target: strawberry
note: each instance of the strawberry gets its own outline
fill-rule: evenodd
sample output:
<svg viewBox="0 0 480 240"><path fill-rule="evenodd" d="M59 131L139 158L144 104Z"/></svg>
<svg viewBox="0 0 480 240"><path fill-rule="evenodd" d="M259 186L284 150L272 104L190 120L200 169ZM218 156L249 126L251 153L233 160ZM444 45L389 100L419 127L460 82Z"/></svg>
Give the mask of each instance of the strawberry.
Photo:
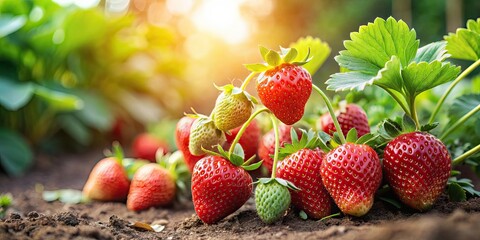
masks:
<svg viewBox="0 0 480 240"><path fill-rule="evenodd" d="M240 145L237 144L233 153L227 153L218 145L218 150L219 154L212 152L208 152L215 155L204 157L196 164L192 174L191 186L194 208L199 218L204 222L208 224L214 223L220 220L239 209L250 197L252 193L252 177L244 170L253 170L259 167L260 163L253 164L249 166L244 166L244 155Z"/></svg>
<svg viewBox="0 0 480 240"><path fill-rule="evenodd" d="M175 131L175 140L177 148L182 152L185 162L191 173L195 165L200 159L204 157L204 155L196 156L191 153L189 149L189 145L190 133L191 127L195 120L196 119L188 116L183 116L177 123Z"/></svg>
<svg viewBox="0 0 480 240"><path fill-rule="evenodd" d="M422 211L429 209L444 190L448 179L450 175L451 165L451 158L447 149L442 142L432 135L424 132L411 132L399 136L388 143L384 151L384 166L386 178L396 194L402 202L415 209Z"/></svg>
<svg viewBox="0 0 480 240"><path fill-rule="evenodd" d="M274 178L264 178L259 180L259 183L255 191L255 201L256 205L257 213L263 222L270 224L275 222L284 216L289 207L291 202L291 198L290 193L288 187L282 184L282 179Z"/></svg>
<svg viewBox="0 0 480 240"><path fill-rule="evenodd" d="M223 145L226 140L224 132L216 128L214 122L209 118L201 116L201 117L197 118L192 125L190 132L189 143L189 150L193 155L197 156L204 155L205 153L202 148L212 151L217 145Z"/></svg>
<svg viewBox="0 0 480 240"><path fill-rule="evenodd" d="M247 64L246 67L254 73L261 73L257 79L256 89L259 97L264 106L268 108L279 120L285 124L290 125L294 124L303 117L305 105L309 98L312 91L312 79L310 74L306 69L301 66L309 61L307 55L304 62L292 62L297 58L298 52L295 48L283 49L281 55L275 51L260 47L260 51L265 63L259 64Z"/></svg>
<svg viewBox="0 0 480 240"><path fill-rule="evenodd" d="M215 126L219 129L223 131L227 131L235 128L240 126L249 119L250 116L254 107L254 103L253 99L247 92L235 87L231 84L218 88L223 91L217 98L213 112Z"/></svg>
<svg viewBox="0 0 480 240"><path fill-rule="evenodd" d="M263 136L260 142L258 149L258 154L260 159L263 160L263 164L268 170L271 174L272 168L273 160L271 156L274 154L275 142L275 136L273 128ZM280 147L283 147L287 143L291 143L291 138L290 131L293 126L281 124L279 126L279 135Z"/></svg>
<svg viewBox="0 0 480 240"><path fill-rule="evenodd" d="M151 134L147 133L143 133L136 136L132 144L132 153L133 157L148 160L151 162L156 162L156 154L157 150L161 151L163 155L169 151L168 144L164 141L160 139Z"/></svg>
<svg viewBox="0 0 480 240"><path fill-rule="evenodd" d="M83 188L83 192L86 197L90 199L104 201L121 201L126 200L129 189L130 182L120 160L114 157L109 157L101 160L94 166Z"/></svg>
<svg viewBox="0 0 480 240"><path fill-rule="evenodd" d="M344 107L341 107L339 111L335 112L342 131L345 136L351 130L349 129L355 128L358 133L358 138L370 132L370 127L368 121L367 116L363 109L359 106L355 104L348 104ZM336 131L332 118L328 112L323 114L318 121L319 129L331 135Z"/></svg>
<svg viewBox="0 0 480 240"><path fill-rule="evenodd" d="M257 154L261 134L260 129L256 120L253 120L247 127L243 134L240 138L239 143L242 147L245 155L245 159L249 159ZM237 135L241 127L236 128L231 130L230 135L226 133L226 141L225 148L229 148L231 144Z"/></svg>
<svg viewBox="0 0 480 240"><path fill-rule="evenodd" d="M320 173L325 187L332 197L337 205L343 213L355 216L362 216L368 212L373 205L374 195L381 183L382 177L382 172L380 162L377 154L372 148L364 144L346 143L327 153L322 163Z"/></svg>
<svg viewBox="0 0 480 240"><path fill-rule="evenodd" d="M165 169L155 163L150 163L139 168L133 177L127 199L127 209L137 211L147 209L151 207L164 206L169 204L174 200L176 189L174 177Z"/></svg>
<svg viewBox="0 0 480 240"><path fill-rule="evenodd" d="M290 182L302 190L296 191L290 190L292 201L292 205L298 209L304 211L310 218L319 219L331 214L331 209L332 201L327 191L323 185L322 179L320 175L320 171L323 158L325 154L322 150L318 148L318 137L316 137L314 132L310 131L308 133L304 132L300 141L297 140L297 136L293 136L292 144L285 144L284 148L280 149L280 153L281 157L286 156L278 165L277 170L277 176ZM295 130L291 133L296 135Z"/></svg>

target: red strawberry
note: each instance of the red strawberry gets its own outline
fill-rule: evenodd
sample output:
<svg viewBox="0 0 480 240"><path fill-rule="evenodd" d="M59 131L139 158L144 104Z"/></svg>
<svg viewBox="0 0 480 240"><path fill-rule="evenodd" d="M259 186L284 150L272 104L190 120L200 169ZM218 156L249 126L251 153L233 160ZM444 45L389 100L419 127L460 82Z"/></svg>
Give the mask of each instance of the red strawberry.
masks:
<svg viewBox="0 0 480 240"><path fill-rule="evenodd" d="M170 204L174 199L176 191L176 187L174 177L166 169L155 163L150 163L139 168L134 175L130 187L127 200L127 207L129 210L138 211L150 208L151 207L164 206Z"/></svg>
<svg viewBox="0 0 480 240"><path fill-rule="evenodd" d="M317 137L313 137L313 131L307 134L303 134L302 138L308 138L307 142L303 140L297 142L294 137L293 143L280 150L281 155L288 154L279 164L277 170L277 177L284 179L292 183L302 190L298 191L290 190L291 195L292 205L299 209L304 211L308 216L314 219L319 219L331 214L331 206L332 202L328 192L323 185L322 179L320 175L321 164L325 153L317 147L314 141L319 141Z"/></svg>
<svg viewBox="0 0 480 240"><path fill-rule="evenodd" d="M319 173L320 170L322 157L325 154L320 150L303 149L280 162L278 167L277 174L278 177L292 182L296 186L302 190L298 191L290 191L292 198L292 205L298 209L303 210L310 218L317 219L330 215L332 202L329 194L323 185L321 177Z"/></svg>
<svg viewBox="0 0 480 240"><path fill-rule="evenodd" d="M245 159L249 159L253 156L257 154L260 138L261 133L260 129L256 120L253 120L247 127L243 134L240 138L239 143L242 147L245 155ZM226 134L227 141L224 148L229 148L231 144L237 135L241 127L238 127L230 131L231 134Z"/></svg>
<svg viewBox="0 0 480 240"><path fill-rule="evenodd" d="M303 67L290 63L284 63L274 68L266 71L258 81L256 88L258 95L262 102L279 120L288 125L294 124L303 117L305 105L309 98L312 90L312 79L310 74Z"/></svg>
<svg viewBox="0 0 480 240"><path fill-rule="evenodd" d="M380 162L377 153L370 147L363 144L346 143L338 147L328 153L323 160L320 173L325 187L332 197L337 205L343 213L355 216L362 216L368 212L373 204L374 199L374 195L381 183L382 177L382 171Z"/></svg>
<svg viewBox="0 0 480 240"><path fill-rule="evenodd" d="M344 135L345 135L353 128L357 129L358 137L360 137L370 132L367 116L363 109L359 106L355 104L347 104L345 108L342 109L336 113L341 129ZM328 112L321 116L318 122L319 128L323 131L331 135L336 131L332 118Z"/></svg>
<svg viewBox="0 0 480 240"><path fill-rule="evenodd" d="M387 180L401 201L411 207L422 211L430 208L439 196L444 191L448 179L450 175L451 165L451 158L447 149L442 142L432 135L424 132L413 132L400 135L387 144L384 153L384 167Z"/></svg>
<svg viewBox="0 0 480 240"><path fill-rule="evenodd" d="M271 174L273 162L273 158L271 157L274 153L275 147L275 134L273 128L263 136L260 142L258 149L258 154L260 159L263 160L263 164L269 171ZM279 124L279 135L280 147L283 147L287 143L291 143L291 138L290 131L293 126L283 124Z"/></svg>
<svg viewBox="0 0 480 240"><path fill-rule="evenodd" d="M191 173L195 165L200 159L204 157L204 155L196 156L190 153L188 146L189 145L190 131L192 125L195 120L195 118L184 116L178 122L176 126L175 135L175 139L177 148L181 151L184 157L185 162Z"/></svg>
<svg viewBox="0 0 480 240"><path fill-rule="evenodd" d="M117 158L110 157L100 160L93 168L83 188L83 192L86 197L90 199L104 201L124 201L127 197L130 182L124 169L120 162Z"/></svg>
<svg viewBox="0 0 480 240"><path fill-rule="evenodd" d="M132 151L133 157L148 160L152 162L156 162L156 154L157 150L161 150L163 155L169 151L168 144L164 141L148 133L143 133L138 135L137 135L132 144Z"/></svg>
<svg viewBox="0 0 480 240"><path fill-rule="evenodd" d="M204 222L208 224L214 223L220 220L239 209L250 197L252 193L252 178L242 167L233 165L230 161L222 157L216 156L207 156L199 161L195 166L192 175L192 197L195 210L199 218Z"/></svg>

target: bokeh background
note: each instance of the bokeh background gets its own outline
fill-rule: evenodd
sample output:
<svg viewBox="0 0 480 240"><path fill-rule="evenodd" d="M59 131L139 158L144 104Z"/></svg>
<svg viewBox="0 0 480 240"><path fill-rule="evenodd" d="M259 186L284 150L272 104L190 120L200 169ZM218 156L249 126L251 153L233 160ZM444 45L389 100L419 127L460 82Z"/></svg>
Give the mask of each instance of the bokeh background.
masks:
<svg viewBox="0 0 480 240"><path fill-rule="evenodd" d="M286 46L304 35L318 37L330 45L332 53L324 65L314 77L314 83L322 87L325 80L340 69L333 58L343 47L343 40L349 39L349 33L378 17L402 19L415 29L422 45L442 39L447 33L465 25L466 20L479 18L480 0L319 0L313 1L301 0L91 0L0 0L0 140L0 151L8 151L19 159L9 171L13 175L19 174L32 163L32 150L49 153L82 151L93 146L102 146L116 139L122 139L127 142L137 133L147 129L160 135L170 132L176 120L192 107L200 113L209 114L219 91L212 86L230 83L237 85L249 74L242 64L261 62L258 45L276 49L280 46ZM384 107L367 109L372 115L372 125L385 115L385 107L395 109L392 102L379 93L371 92L370 97L378 100ZM310 113L322 108L322 101L313 101L309 105ZM0 157L3 167L13 164ZM255 95L254 84L250 84L250 92Z"/></svg>

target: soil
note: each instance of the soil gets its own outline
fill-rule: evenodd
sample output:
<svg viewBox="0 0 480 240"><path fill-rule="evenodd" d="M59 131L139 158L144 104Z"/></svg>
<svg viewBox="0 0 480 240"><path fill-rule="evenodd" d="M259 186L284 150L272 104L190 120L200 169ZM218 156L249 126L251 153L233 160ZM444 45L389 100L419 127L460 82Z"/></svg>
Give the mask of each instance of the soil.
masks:
<svg viewBox="0 0 480 240"><path fill-rule="evenodd" d="M177 203L169 208L153 208L137 213L128 211L123 203L111 203L93 202L75 205L58 202L45 202L41 196L41 189L52 190L66 188L81 189L95 163L101 158L100 151L80 155L82 156L58 157L39 157L37 164L29 174L20 178L9 178L0 174L0 193L10 192L14 198L13 206L9 208L5 217L0 220L0 239L210 239L366 239L477 239L480 234L480 197L459 203L451 202L443 195L430 211L422 214L406 208L398 209L391 205L382 201L377 201L369 213L361 218L346 216L335 217L323 221L301 220L293 210L288 213L283 220L272 225L263 224L255 214L253 198L249 200L242 208L215 225L204 225L196 216L191 202ZM132 223L139 221L149 224L159 224L166 227L161 231L155 232L133 227Z"/></svg>

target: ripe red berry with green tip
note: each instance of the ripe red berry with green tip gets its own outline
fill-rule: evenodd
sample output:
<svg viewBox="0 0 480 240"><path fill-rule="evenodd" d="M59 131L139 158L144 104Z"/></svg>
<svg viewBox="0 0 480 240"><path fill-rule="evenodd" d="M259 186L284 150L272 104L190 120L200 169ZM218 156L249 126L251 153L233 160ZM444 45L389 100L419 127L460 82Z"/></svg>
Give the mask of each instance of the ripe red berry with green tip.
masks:
<svg viewBox="0 0 480 240"><path fill-rule="evenodd" d="M148 160L151 162L156 162L156 152L161 151L165 155L169 150L168 144L163 140L158 138L151 134L147 133L143 133L136 136L132 144L132 153L133 157Z"/></svg>
<svg viewBox="0 0 480 240"><path fill-rule="evenodd" d="M165 206L171 204L175 197L176 190L175 179L168 170L155 163L150 163L139 168L134 175L130 187L127 200L127 209L135 211L143 210L152 207Z"/></svg>
<svg viewBox="0 0 480 240"><path fill-rule="evenodd" d="M190 133L191 127L195 120L196 119L188 116L183 116L177 123L175 133L175 140L177 148L182 152L185 162L191 173L195 165L200 159L204 157L204 155L196 156L191 153L188 146L189 145Z"/></svg>
<svg viewBox="0 0 480 240"><path fill-rule="evenodd" d="M245 131L241 137L238 143L242 146L245 155L245 159L249 159L253 156L257 154L261 135L261 131L256 120L253 120L247 127ZM229 148L231 144L237 135L241 127L236 128L231 130L230 134L226 134L226 141L225 148Z"/></svg>
<svg viewBox="0 0 480 240"><path fill-rule="evenodd" d="M263 160L263 164L268 170L271 174L273 162L273 158L271 157L274 153L275 147L275 134L273 129L272 129L264 135L260 141L258 149L258 154L260 159ZM283 124L279 124L279 137L280 147L283 147L287 143L291 143L292 141L290 133L292 126ZM296 133L300 133L299 131Z"/></svg>
<svg viewBox="0 0 480 240"><path fill-rule="evenodd" d="M127 176L127 174L120 162L117 158L110 157L101 160L94 166L83 188L83 193L88 199L103 201L122 201L126 199L128 194L130 182Z"/></svg>
<svg viewBox="0 0 480 240"><path fill-rule="evenodd" d="M400 135L387 144L384 153L384 167L387 180L400 200L407 205L415 209L422 211L430 208L444 190L450 174L451 166L451 158L447 149L443 143L431 134L423 132L413 132Z"/></svg>
<svg viewBox="0 0 480 240"><path fill-rule="evenodd" d="M215 223L239 209L250 197L252 193L252 179L248 173L240 166L235 166L227 159L217 156L208 156L203 158L196 164L192 174L192 198L195 210L199 218L204 222L208 224Z"/></svg>
<svg viewBox="0 0 480 240"><path fill-rule="evenodd" d="M337 205L343 213L355 216L362 216L368 212L373 205L374 195L381 183L382 177L382 171L378 155L369 145L350 143L346 143L328 152L322 163L320 174L325 187L332 197Z"/></svg>
<svg viewBox="0 0 480 240"><path fill-rule="evenodd" d="M225 143L226 139L224 132L216 128L215 124L210 118L204 117L198 117L194 122L191 127L189 141L189 150L192 154L196 156L200 156L205 154L204 149L211 151L215 149L219 144L220 146Z"/></svg>
<svg viewBox="0 0 480 240"><path fill-rule="evenodd" d="M345 136L352 128L356 128L359 137L364 135L370 133L370 127L368 121L367 116L364 110L359 106L355 104L347 104L346 106L337 111L336 115L342 131ZM332 118L328 112L323 114L318 121L319 129L331 135L336 131Z"/></svg>
<svg viewBox="0 0 480 240"><path fill-rule="evenodd" d="M284 179L292 183L302 190L298 191L290 190L291 197L293 206L300 210L303 210L310 218L319 219L331 214L332 201L330 196L323 184L320 172L322 161L325 154L323 151L318 148L312 149L302 148L284 158L279 164L277 170L277 177Z"/></svg>
<svg viewBox="0 0 480 240"><path fill-rule="evenodd" d="M247 121L252 113L254 106L253 98L246 92L239 88L235 87L231 84L218 88L223 91L218 97L216 101L215 106L213 110L213 115L215 126L219 129L223 131L228 131L235 128L240 126Z"/></svg>
<svg viewBox="0 0 480 240"><path fill-rule="evenodd" d="M258 80L256 88L259 97L262 103L284 124L291 125L298 121L303 117L305 105L309 99L312 89L312 79L310 74L303 67L290 63L284 63L266 71Z"/></svg>

